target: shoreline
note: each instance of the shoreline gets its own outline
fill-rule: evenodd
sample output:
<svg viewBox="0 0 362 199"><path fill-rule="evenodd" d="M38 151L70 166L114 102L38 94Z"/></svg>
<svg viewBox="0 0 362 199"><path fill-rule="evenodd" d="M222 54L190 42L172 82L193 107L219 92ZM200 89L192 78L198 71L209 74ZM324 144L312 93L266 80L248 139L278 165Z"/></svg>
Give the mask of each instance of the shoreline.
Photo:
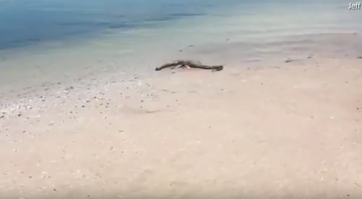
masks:
<svg viewBox="0 0 362 199"><path fill-rule="evenodd" d="M299 37L284 38L284 40L275 40L266 44L251 42L225 41L193 46L194 45L185 46L183 50L174 49L165 53L153 53L146 55L146 51L142 52L141 57L146 60L137 60L134 54L129 57L121 57L117 59L114 55L110 55L103 57L97 57L84 61L72 61L85 66L85 63L96 62L83 68L77 68L78 72L71 75L70 71L63 73L64 78L43 81L36 84L16 85L9 84L9 89L5 89L4 84L0 95L1 108L3 113L1 116L5 116L4 112L10 112L13 114L20 114L15 110L21 107L28 109L33 102L38 106L43 107L42 103L49 99L58 103L67 98L69 91L83 93L79 95L91 98L87 93L94 93L106 87L110 87L114 84L128 84L132 85L135 81L141 84L145 79L156 78L160 75L168 73L154 71L155 67L169 61L180 59L200 60L204 63L213 64L224 64L226 71L220 71L225 74L229 70L234 70L257 67L278 67L288 64L305 65L305 62L311 64L318 64L318 59L360 60L362 55L362 49L357 47L362 44L362 39L360 35L356 33L346 34L336 34L327 34L307 35ZM126 65L135 64L136 69L122 67L118 68L119 63ZM106 62L102 61L108 57L110 60ZM66 57L70 55L65 54L60 56ZM246 58L250 55L255 55L249 58ZM108 49L109 53L113 49ZM345 50L349 47L349 51ZM259 51L260 55L256 54Z"/></svg>
<svg viewBox="0 0 362 199"><path fill-rule="evenodd" d="M110 0L102 3L92 2L41 2L27 4L22 8L12 4L15 15L4 7L2 15L7 22L1 31L5 37L1 41L9 41L13 38L30 38L64 36L74 30L87 30L96 25L102 29L89 38L52 41L0 52L0 198L16 199L55 198L192 198L260 198L281 199L300 198L313 199L362 198L362 36L361 11L347 11L346 4L343 0L304 3L235 1L161 1L152 3ZM156 66L178 59L197 60L208 65L224 65L224 70L216 72L195 69L187 70L182 69L155 71ZM128 20L145 26L119 31ZM167 22L168 17L178 18ZM314 14L308 17L306 11ZM20 32L27 29L31 32Z"/></svg>
<svg viewBox="0 0 362 199"><path fill-rule="evenodd" d="M56 84L59 82L73 82L79 79L89 79L93 78L95 74L126 73L133 75L148 75L153 72L152 67L177 59L186 59L199 60L203 62L226 64L232 59L237 59L245 64L250 64L250 62L267 62L272 61L281 63L286 60L301 60L313 55L322 56L329 58L360 58L362 49L358 47L362 42L361 34L356 32L350 33L341 33L313 34L294 36L275 38L269 38L269 40L251 41L247 42L243 41L239 41L224 35L225 40L215 40L211 42L192 43L186 42L169 45L164 43L152 45L145 49L140 46L129 48L128 51L118 49L117 43L110 45L110 40L104 40L95 45L91 43L87 44L82 47L58 49L53 49L51 53L46 52L43 56L38 48L39 54L31 55L22 55L2 62L2 71L3 75L0 82L3 86L2 95L6 95L13 91L3 88L10 87L19 87L14 90L19 91L30 86L40 87L44 84ZM93 51L83 51L88 48L93 48ZM36 79L33 84L31 79ZM21 80L25 80L22 86ZM17 81L21 84L13 84ZM131 66L133 67L124 67L124 65ZM26 65L22 68L18 66ZM164 51L165 48L170 50Z"/></svg>
<svg viewBox="0 0 362 199"><path fill-rule="evenodd" d="M139 77L130 82L117 82L99 85L85 95L75 88L69 91L67 98L52 102L46 101L49 105L46 111L33 110L25 111L20 115L0 119L1 137L0 159L7 160L0 167L2 171L0 194L5 198L24 197L28 198L51 197L73 197L82 198L103 196L114 193L114 197L142 198L147 197L202 197L211 193L220 197L255 196L266 198L279 197L283 198L298 197L314 198L318 196L325 198L359 198L362 194L361 188L357 185L362 184L360 163L362 140L362 99L361 59L319 59L313 61L307 59L301 62L282 63L275 67L264 66L245 68L231 67L218 73L200 70L179 70L174 73L166 70L146 78Z"/></svg>
<svg viewBox="0 0 362 199"><path fill-rule="evenodd" d="M102 49L88 54L84 52L75 55L71 52L57 56L61 58L77 57L79 59L55 64L78 64L90 69L86 73L79 67L79 72L64 81L53 81L29 88L20 86L14 93L1 93L0 130L0 159L5 160L0 167L0 198L72 197L77 198L99 197L114 193L115 197L139 198L152 197L190 197L200 198L211 193L220 198L243 196L267 198L290 198L290 196L312 198L319 196L326 198L362 197L361 163L362 149L362 101L361 38L360 34L325 34L321 35L307 35L309 41L303 37L286 41L272 41L266 45L231 40L194 45L184 42L181 49L178 45L158 44L138 53L142 55L140 60L133 54L124 57L109 53L117 49L115 44L98 56ZM181 58L197 59L205 63L224 64L224 70L219 72L200 70L171 70L153 71L158 64ZM165 46L172 50L162 53ZM141 67L124 69L136 65Z"/></svg>

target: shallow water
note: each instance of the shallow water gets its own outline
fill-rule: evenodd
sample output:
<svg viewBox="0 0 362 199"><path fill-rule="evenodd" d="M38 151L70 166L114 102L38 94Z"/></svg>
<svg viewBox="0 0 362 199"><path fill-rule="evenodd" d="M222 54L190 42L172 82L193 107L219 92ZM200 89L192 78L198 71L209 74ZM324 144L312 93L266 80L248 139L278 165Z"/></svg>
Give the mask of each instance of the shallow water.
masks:
<svg viewBox="0 0 362 199"><path fill-rule="evenodd" d="M209 44L229 49L222 53L214 51L214 58L218 54L222 62L227 62L232 55L251 60L290 54L291 49L303 49L295 52L306 56L313 46L314 52L333 51L362 51L361 47L345 47L351 43L351 38L345 43L334 42L339 36L326 37L322 34L341 33L362 33L362 10L348 11L348 3L343 0L295 1L278 0L274 1L260 0L256 1L246 0L242 1L232 0L219 1L215 0L159 0L150 2L145 0L93 0L89 1L53 0L8 0L1 1L0 14L0 86L9 88L22 82L27 85L52 81L64 81L88 74L86 68L97 70L110 70L127 69L146 71L145 66L157 64L160 60L189 57L197 59L209 54L210 49L206 49ZM225 43L238 42L240 47L238 51L225 47ZM342 45L344 49L330 49ZM197 47L190 51L189 45ZM322 40L328 37L328 41Z"/></svg>
<svg viewBox="0 0 362 199"><path fill-rule="evenodd" d="M158 22L174 20L180 18L197 16L207 14L207 11L216 6L220 6L227 5L227 1L222 4L214 0L204 0L200 1L192 0L174 0L170 1L162 0L151 1L141 0L102 0L78 1L66 0L7 0L1 2L0 13L0 49L27 45L50 40L59 40L77 36L93 36L99 34L105 30L123 30L154 25Z"/></svg>
<svg viewBox="0 0 362 199"><path fill-rule="evenodd" d="M207 17L212 24L223 21L222 25L238 29L237 33L244 36L255 35L288 35L296 32L300 34L341 29L361 29L361 21L362 11L347 11L348 3L342 0L303 1L267 0L250 1L246 0L241 1L231 0L222 1L210 0L158 0L150 2L145 0L103 0L78 1L64 0L2 0L0 8L0 49L30 45L46 41L61 40L77 37L76 39L100 36L106 31L124 31L130 29L171 25L173 20L188 18L189 28L205 28L204 24L196 26L192 22L193 18L200 17ZM210 26L213 33L215 26Z"/></svg>

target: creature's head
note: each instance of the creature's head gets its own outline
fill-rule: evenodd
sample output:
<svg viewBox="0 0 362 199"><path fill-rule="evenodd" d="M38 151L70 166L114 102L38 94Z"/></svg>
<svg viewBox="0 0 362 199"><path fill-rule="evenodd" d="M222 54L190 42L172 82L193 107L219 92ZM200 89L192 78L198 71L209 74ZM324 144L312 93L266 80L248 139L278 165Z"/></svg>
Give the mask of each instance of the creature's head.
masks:
<svg viewBox="0 0 362 199"><path fill-rule="evenodd" d="M217 67L216 65L214 71L219 71L223 70L223 65L218 65Z"/></svg>

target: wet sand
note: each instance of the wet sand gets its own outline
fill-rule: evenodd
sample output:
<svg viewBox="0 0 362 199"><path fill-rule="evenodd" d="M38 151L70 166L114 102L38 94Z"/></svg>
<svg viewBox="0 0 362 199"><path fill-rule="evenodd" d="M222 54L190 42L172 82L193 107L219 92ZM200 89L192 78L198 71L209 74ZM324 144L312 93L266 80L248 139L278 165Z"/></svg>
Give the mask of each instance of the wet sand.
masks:
<svg viewBox="0 0 362 199"><path fill-rule="evenodd" d="M238 45L228 44L221 49L219 45L211 51L196 47L188 51L189 56L193 55L209 62L223 61L225 69L220 72L197 70L164 70L156 73L151 66L145 68L149 73L136 73L132 75L114 72L99 77L96 72L74 82L55 82L34 87L27 87L2 95L2 107L0 115L0 198L101 198L261 198L362 198L362 60L358 55L358 49L347 55L336 48L323 51L302 54L298 53L246 62L237 56ZM346 44L347 39L335 45Z"/></svg>

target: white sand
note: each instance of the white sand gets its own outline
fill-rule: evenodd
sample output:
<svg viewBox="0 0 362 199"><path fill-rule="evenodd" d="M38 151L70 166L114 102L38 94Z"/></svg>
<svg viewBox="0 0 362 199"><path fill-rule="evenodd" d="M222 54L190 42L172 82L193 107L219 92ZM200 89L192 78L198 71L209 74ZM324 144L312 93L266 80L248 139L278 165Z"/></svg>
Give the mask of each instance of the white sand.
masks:
<svg viewBox="0 0 362 199"><path fill-rule="evenodd" d="M207 46L194 48L184 53L210 62L222 59L226 65L224 71L214 72L195 70L185 70L152 72L126 77L118 72L104 77L92 75L75 83L70 82L28 89L29 93L22 91L20 98L14 94L3 99L2 112L6 112L0 120L0 198L62 198L97 198L103 197L144 198L357 198L362 198L362 59L357 59L355 54L344 55L339 52L325 51L316 52L308 59L306 54L300 57L295 53L288 56L277 56L273 59L260 58L259 62L246 62L235 53L242 48L237 45L227 44L222 49L219 45L210 52L204 53ZM297 58L302 60L285 63L286 58Z"/></svg>
<svg viewBox="0 0 362 199"><path fill-rule="evenodd" d="M48 43L36 49L25 49L21 53L12 51L0 54L0 198L121 198L290 198L362 198L362 58L362 40L360 34L356 34L362 27L356 20L362 13L336 9L337 14L323 6L311 8L317 11L312 19L305 17L304 9L272 9L266 4L251 4L240 17L241 8L217 11L218 15L191 18L174 22L162 28L135 29L125 33L109 32L104 38L80 43ZM209 64L225 64L225 70L220 72L185 70L155 72L153 68L165 62L180 58L197 59ZM329 34L308 34L325 32Z"/></svg>
<svg viewBox="0 0 362 199"><path fill-rule="evenodd" d="M124 33L110 31L102 38L74 43L50 42L37 47L0 53L0 198L168 198L286 198L362 198L362 58L362 27L360 11L348 11L346 2L339 0L327 5L320 3L297 5L293 3L273 6L263 3L247 4L216 10L209 16L192 17L173 21L159 28L134 29ZM219 72L196 70L154 71L155 66L179 58L196 59L209 64L224 64L226 70ZM306 15L306 10L314 15Z"/></svg>

